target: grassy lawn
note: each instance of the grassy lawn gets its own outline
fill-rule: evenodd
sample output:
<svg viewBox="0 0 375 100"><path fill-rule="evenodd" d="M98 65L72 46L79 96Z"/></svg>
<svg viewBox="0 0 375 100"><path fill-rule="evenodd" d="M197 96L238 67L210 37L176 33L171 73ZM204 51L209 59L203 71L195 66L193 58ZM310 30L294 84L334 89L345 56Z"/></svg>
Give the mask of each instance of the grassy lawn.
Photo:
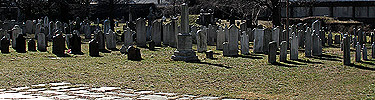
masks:
<svg viewBox="0 0 375 100"><path fill-rule="evenodd" d="M204 54L198 53L201 63L189 63L177 61L172 61L170 57L175 49L167 47L160 48L155 51L151 51L141 47L143 61L131 61L127 60L127 56L122 54L118 51L114 51L110 53L101 53L102 57L90 57L88 54L88 45L86 41L82 46L83 55L71 55L71 57L57 57L51 53L51 41L47 52L38 52L16 53L12 48L10 54L0 54L0 88L8 88L18 86L28 86L34 84L53 82L61 82L82 83L94 86L115 86L140 90L151 90L163 92L170 92L186 94L227 97L231 98L264 99L366 99L374 99L375 95L375 60L367 61L361 64L356 62L354 66L342 66L342 51L338 48L324 48L325 57L319 57L307 58L303 57L303 51L298 52L301 60L274 65L267 64L267 56L259 54L245 55L238 57L222 57L222 51L216 51L215 47L209 46L209 50L214 50L216 54L214 60L206 59ZM354 52L352 52L352 61L354 61ZM116 47L120 48L120 44Z"/></svg>

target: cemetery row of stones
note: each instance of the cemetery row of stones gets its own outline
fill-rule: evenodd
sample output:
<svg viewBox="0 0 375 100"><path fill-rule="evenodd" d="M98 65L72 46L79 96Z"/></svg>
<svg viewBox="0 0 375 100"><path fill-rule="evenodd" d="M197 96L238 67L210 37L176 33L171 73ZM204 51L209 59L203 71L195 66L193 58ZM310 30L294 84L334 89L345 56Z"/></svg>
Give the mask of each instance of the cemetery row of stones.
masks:
<svg viewBox="0 0 375 100"><path fill-rule="evenodd" d="M287 59L287 50L290 50L290 60L298 60L298 52L299 48L304 48L305 57L317 56L321 56L323 52L323 47L327 46L332 46L333 42L339 44L344 54L344 65L350 65L350 43L356 50L356 61L361 61L361 54L363 60L368 60L367 55L367 48L365 44L367 43L367 35L359 29L350 34L335 35L333 40L332 32L323 29L320 21L317 20L310 25L304 24L293 25L288 28L288 32L284 29L278 27L272 28L254 28L256 29L247 28L245 24L241 24L239 29L236 25L225 26L210 24L206 26L188 26L188 10L182 6L181 26L177 24L177 18L172 18L170 23L164 24L165 19L153 21L147 25L144 18L137 19L135 31L126 26L123 27L123 47L119 50L123 53L128 52L130 60L141 60L140 49L134 47L133 45L140 47L147 47L147 42L150 49L152 49L156 46L169 46L177 49L172 57L173 60L194 61L198 60L195 53L191 48L193 43L197 45L197 51L200 53L207 51L207 45L216 46L216 50L223 50L223 56L238 56L240 50L241 54L248 55L250 50L249 42L254 42L253 52L267 54L269 63L276 63L277 50L280 50L280 61L284 63ZM24 35L30 33L35 33L36 43L33 38L28 41L28 51L36 51L36 46L39 51L43 52L47 51L48 39L53 41L52 52L57 55L64 55L67 48L70 49L70 53L75 54L81 54L81 41L80 32L84 33L85 39L93 39L89 43L89 56L99 56L99 51L104 52L108 50L116 50L117 37L116 33L112 31L109 20L105 20L102 28L98 26L93 26L86 20L79 24L57 22L49 21L47 16L43 19L38 19L37 23L29 20L25 22L25 32L19 25L15 25L8 35L6 30L0 30L1 42L1 49L2 53L9 53L9 45L12 44L12 48L21 53L26 52L26 39ZM375 58L374 50L375 35L372 33L370 43L372 43L372 58ZM76 26L80 28L71 32L68 30L72 30L71 26ZM213 54L210 50L207 54ZM93 32L94 38L91 37ZM209 58L213 57L208 55Z"/></svg>

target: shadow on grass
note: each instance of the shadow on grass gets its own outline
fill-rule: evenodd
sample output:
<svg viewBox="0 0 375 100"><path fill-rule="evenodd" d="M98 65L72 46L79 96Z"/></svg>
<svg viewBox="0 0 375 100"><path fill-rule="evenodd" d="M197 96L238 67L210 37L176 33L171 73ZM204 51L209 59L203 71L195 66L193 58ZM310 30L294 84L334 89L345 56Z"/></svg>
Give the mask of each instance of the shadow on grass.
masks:
<svg viewBox="0 0 375 100"><path fill-rule="evenodd" d="M365 70L375 71L375 68L371 68L360 65L357 65L353 63L352 63L349 65L348 66L354 67Z"/></svg>
<svg viewBox="0 0 375 100"><path fill-rule="evenodd" d="M54 54L58 57L73 57L67 54Z"/></svg>
<svg viewBox="0 0 375 100"><path fill-rule="evenodd" d="M286 63L296 65L306 65L308 64L304 64L295 62L290 61L286 61L283 63Z"/></svg>
<svg viewBox="0 0 375 100"><path fill-rule="evenodd" d="M204 64L214 66L220 67L228 69L232 68L233 67L229 67L222 64L216 64L205 62L197 61L199 62L189 62L191 63Z"/></svg>
<svg viewBox="0 0 375 100"><path fill-rule="evenodd" d="M341 57L329 55L323 54L321 56L317 56L309 57L307 58L313 58L323 60L337 61L342 61L339 59L343 59Z"/></svg>
<svg viewBox="0 0 375 100"><path fill-rule="evenodd" d="M231 56L232 57L237 57L244 58L257 59L263 59L263 56L258 56L251 54L249 55L243 55Z"/></svg>
<svg viewBox="0 0 375 100"><path fill-rule="evenodd" d="M296 67L298 66L293 66L286 64L278 62L271 64L273 65L282 66L292 68L292 67Z"/></svg>
<svg viewBox="0 0 375 100"><path fill-rule="evenodd" d="M367 62L370 60L368 60L360 62L366 64L371 65L375 65L375 64L371 62Z"/></svg>
<svg viewBox="0 0 375 100"><path fill-rule="evenodd" d="M82 52L75 52L70 54L79 55L84 55L84 53Z"/></svg>
<svg viewBox="0 0 375 100"><path fill-rule="evenodd" d="M296 61L305 63L316 64L322 64L324 63L318 62L314 62L309 60L305 60L299 59L298 60L294 60Z"/></svg>
<svg viewBox="0 0 375 100"><path fill-rule="evenodd" d="M115 48L111 49L108 50L115 51L119 51L119 49Z"/></svg>
<svg viewBox="0 0 375 100"><path fill-rule="evenodd" d="M112 52L106 49L102 50L100 50L100 52L105 53L110 53Z"/></svg>

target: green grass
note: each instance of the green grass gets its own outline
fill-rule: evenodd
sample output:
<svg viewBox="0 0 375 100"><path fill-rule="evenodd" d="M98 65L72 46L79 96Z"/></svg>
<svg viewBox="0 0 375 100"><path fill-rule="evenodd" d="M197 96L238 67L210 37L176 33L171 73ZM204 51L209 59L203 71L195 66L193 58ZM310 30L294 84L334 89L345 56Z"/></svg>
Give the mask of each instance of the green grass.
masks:
<svg viewBox="0 0 375 100"><path fill-rule="evenodd" d="M305 58L303 52L299 52L300 61L293 61L276 65L271 65L267 63L267 56L262 54L246 55L243 57L222 57L222 51L216 51L214 46L209 46L209 50L213 50L219 55L214 55L216 60L206 59L204 54L198 53L199 58L203 63L189 63L178 61L172 61L170 57L173 55L174 48L165 47L160 48L156 51L151 51L141 47L143 61L133 61L127 60L127 56L122 54L118 51L114 51L110 53L101 53L102 57L90 57L88 54L88 44L85 42L82 46L83 55L71 55L71 57L57 57L51 53L51 42L49 45L48 52L38 52L16 53L12 48L10 54L0 54L0 88L9 88L17 86L28 86L34 84L53 82L70 82L74 84L79 84L81 83L94 86L115 86L140 90L153 90L159 92L170 92L186 94L227 97L232 98L263 99L374 99L375 95L375 72L367 69L374 69L375 61L365 61L368 63L355 63L356 67L342 65L342 51L338 48L324 48L325 54L333 57L311 58ZM354 61L354 52L352 52L352 61ZM116 47L120 48L120 44ZM193 46L194 50L197 47Z"/></svg>

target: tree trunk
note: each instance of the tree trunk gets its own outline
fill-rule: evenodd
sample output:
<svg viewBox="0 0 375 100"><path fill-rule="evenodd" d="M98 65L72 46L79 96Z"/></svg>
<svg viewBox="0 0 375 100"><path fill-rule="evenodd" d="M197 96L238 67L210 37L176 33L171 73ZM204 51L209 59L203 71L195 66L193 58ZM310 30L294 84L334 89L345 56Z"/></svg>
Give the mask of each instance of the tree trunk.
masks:
<svg viewBox="0 0 375 100"><path fill-rule="evenodd" d="M271 8L272 12L272 20L273 26L281 26L281 21L280 6L278 0L271 0L272 6L272 10Z"/></svg>

